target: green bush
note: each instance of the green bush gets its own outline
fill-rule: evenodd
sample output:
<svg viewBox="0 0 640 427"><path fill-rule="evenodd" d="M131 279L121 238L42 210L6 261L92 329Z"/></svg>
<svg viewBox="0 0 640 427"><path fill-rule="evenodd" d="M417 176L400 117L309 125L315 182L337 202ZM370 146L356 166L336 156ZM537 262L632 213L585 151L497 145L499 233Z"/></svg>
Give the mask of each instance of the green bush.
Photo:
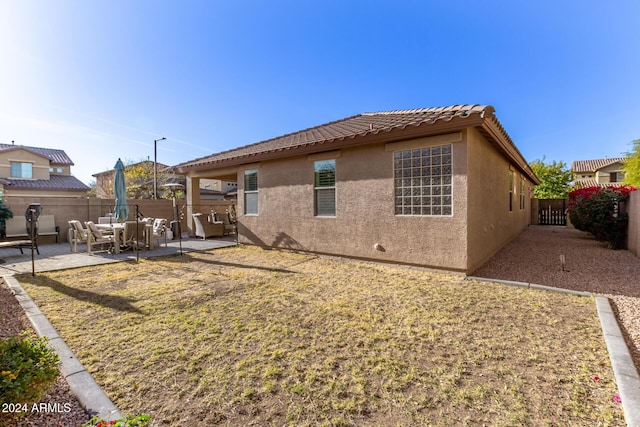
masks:
<svg viewBox="0 0 640 427"><path fill-rule="evenodd" d="M136 415L128 415L123 419L108 421L106 421L101 418L97 416L92 417L89 421L81 426L84 427L144 427L148 425L151 421L151 417L146 414L140 414Z"/></svg>
<svg viewBox="0 0 640 427"><path fill-rule="evenodd" d="M59 374L59 358L47 345L48 340L44 338L38 338L23 332L19 335L0 342L0 402L23 403L30 403L38 401L48 390L55 381Z"/></svg>
<svg viewBox="0 0 640 427"><path fill-rule="evenodd" d="M6 220L9 219L13 218L13 214L11 209L0 201L0 237L4 238L5 236L6 238Z"/></svg>
<svg viewBox="0 0 640 427"><path fill-rule="evenodd" d="M598 240L608 242L611 249L619 249L623 247L625 242L628 222L628 215L620 210L620 204L628 198L628 194L636 189L631 186L622 186L620 187L588 187L575 190L569 193L569 219L576 229L589 232Z"/></svg>

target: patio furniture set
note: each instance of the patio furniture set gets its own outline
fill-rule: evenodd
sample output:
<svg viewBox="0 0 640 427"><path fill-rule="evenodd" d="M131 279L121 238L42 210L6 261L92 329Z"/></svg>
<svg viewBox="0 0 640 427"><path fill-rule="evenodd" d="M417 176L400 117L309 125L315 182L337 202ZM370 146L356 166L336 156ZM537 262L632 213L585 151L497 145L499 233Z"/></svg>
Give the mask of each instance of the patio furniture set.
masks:
<svg viewBox="0 0 640 427"><path fill-rule="evenodd" d="M223 213L219 213L212 210L208 216L201 213L192 214L195 226L195 235L202 238L203 240L209 237L220 237L232 233L236 233L236 219L232 211L228 211Z"/></svg>
<svg viewBox="0 0 640 427"><path fill-rule="evenodd" d="M77 245L83 243L87 245L87 253L91 254L94 247L99 246L111 253L119 254L121 251L134 250L154 249L154 242L160 246L160 240L164 238L165 248L167 244L167 234L166 219L160 218L146 218L140 221L132 221L118 222L108 216L109 221L105 221L102 216L97 223L90 221L83 223L77 219L69 221L68 238L71 252L77 252Z"/></svg>

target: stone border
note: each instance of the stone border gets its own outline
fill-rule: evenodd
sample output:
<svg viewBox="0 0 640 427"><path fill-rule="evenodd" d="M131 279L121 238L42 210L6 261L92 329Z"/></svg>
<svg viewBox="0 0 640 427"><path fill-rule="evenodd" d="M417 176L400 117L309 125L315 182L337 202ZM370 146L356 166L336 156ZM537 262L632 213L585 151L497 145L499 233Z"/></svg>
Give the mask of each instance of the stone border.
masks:
<svg viewBox="0 0 640 427"><path fill-rule="evenodd" d="M623 409L624 416L628 427L640 427L640 377L634 363L627 345L609 301L607 297L585 292L528 283L496 279L481 278L467 275L466 279L504 284L510 286L515 286L569 294L588 297L595 297L596 306L604 337L614 373Z"/></svg>
<svg viewBox="0 0 640 427"><path fill-rule="evenodd" d="M601 296L596 296L596 305L602 327L605 340L608 349L620 396L627 424L630 427L640 427L640 377L634 363L608 298Z"/></svg>
<svg viewBox="0 0 640 427"><path fill-rule="evenodd" d="M61 366L61 372L75 396L83 407L91 413L95 413L104 420L116 420L124 417L77 358L35 303L13 276L6 275L1 277L14 294L20 305L33 326L38 336L48 338L50 347L60 356Z"/></svg>

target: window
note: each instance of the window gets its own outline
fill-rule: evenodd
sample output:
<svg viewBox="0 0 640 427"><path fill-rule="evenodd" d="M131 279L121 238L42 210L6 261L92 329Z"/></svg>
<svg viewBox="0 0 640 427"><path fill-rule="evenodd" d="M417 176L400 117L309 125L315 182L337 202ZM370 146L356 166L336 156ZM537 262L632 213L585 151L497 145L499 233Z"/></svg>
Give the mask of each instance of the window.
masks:
<svg viewBox="0 0 640 427"><path fill-rule="evenodd" d="M32 163L10 162L11 168L11 178L32 178Z"/></svg>
<svg viewBox="0 0 640 427"><path fill-rule="evenodd" d="M404 150L394 152L394 169L395 215L420 215L437 216L452 215L452 144Z"/></svg>
<svg viewBox="0 0 640 427"><path fill-rule="evenodd" d="M509 211L513 211L513 205L514 185L514 174L510 169L509 172Z"/></svg>
<svg viewBox="0 0 640 427"><path fill-rule="evenodd" d="M520 185L520 190L519 194L520 200L520 208L521 210L525 209L525 181L524 177L521 176Z"/></svg>
<svg viewBox="0 0 640 427"><path fill-rule="evenodd" d="M624 174L620 172L613 172L611 173L610 174L610 178L609 182L612 183L620 182L624 180Z"/></svg>
<svg viewBox="0 0 640 427"><path fill-rule="evenodd" d="M62 173L62 168L56 168L50 167L49 170L50 173L56 172L58 173Z"/></svg>
<svg viewBox="0 0 640 427"><path fill-rule="evenodd" d="M258 214L258 170L246 170L244 173L244 208L245 214L254 215Z"/></svg>
<svg viewBox="0 0 640 427"><path fill-rule="evenodd" d="M315 216L336 216L336 198L335 185L336 181L335 172L335 160L324 160L314 162L314 181L315 203Z"/></svg>

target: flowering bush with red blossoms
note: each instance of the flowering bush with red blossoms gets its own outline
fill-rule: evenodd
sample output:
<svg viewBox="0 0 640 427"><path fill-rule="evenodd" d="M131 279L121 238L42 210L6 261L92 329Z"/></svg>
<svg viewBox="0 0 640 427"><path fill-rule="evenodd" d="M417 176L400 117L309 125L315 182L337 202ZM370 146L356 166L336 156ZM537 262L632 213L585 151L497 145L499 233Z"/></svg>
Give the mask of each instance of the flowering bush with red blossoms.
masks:
<svg viewBox="0 0 640 427"><path fill-rule="evenodd" d="M601 187L595 186L576 189L569 193L569 199L568 212L570 220L577 229L589 232L595 236L597 240L607 241L612 249L618 249L623 247L625 241L628 222L628 215L620 210L621 202L627 200L629 193L637 189L632 186L627 185L618 187L613 186Z"/></svg>

